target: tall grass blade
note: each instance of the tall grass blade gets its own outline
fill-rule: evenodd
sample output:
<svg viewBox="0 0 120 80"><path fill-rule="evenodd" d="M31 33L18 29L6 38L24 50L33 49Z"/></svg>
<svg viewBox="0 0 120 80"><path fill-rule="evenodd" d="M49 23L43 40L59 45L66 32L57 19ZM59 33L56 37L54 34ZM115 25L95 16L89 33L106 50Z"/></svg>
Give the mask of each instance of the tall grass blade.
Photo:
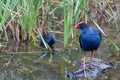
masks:
<svg viewBox="0 0 120 80"><path fill-rule="evenodd" d="M73 15L72 17L73 13L73 4L74 4L73 0L68 1L64 0L64 47L66 47L70 34L70 31L72 27L73 21Z"/></svg>

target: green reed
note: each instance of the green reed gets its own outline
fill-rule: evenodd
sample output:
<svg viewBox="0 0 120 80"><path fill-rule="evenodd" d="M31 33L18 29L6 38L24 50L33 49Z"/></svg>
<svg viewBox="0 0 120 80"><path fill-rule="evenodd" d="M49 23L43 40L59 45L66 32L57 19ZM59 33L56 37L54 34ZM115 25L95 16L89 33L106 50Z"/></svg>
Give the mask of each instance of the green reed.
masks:
<svg viewBox="0 0 120 80"><path fill-rule="evenodd" d="M64 1L58 0L34 0L1 0L0 3L0 31L2 31L2 37L5 37L7 40L8 42L8 35L9 31L13 32L11 33L15 41L21 35L23 40L26 36L27 34L28 39L25 41L30 40L31 40L35 42L36 38L34 38L38 35L40 35L40 37L43 41L44 43L44 39L42 37L42 28L45 28L46 32L50 32L55 33L59 32L62 33L64 32L64 48L69 44L73 43L72 38L73 40L76 36L76 31L73 26L79 22L79 21L83 21L87 23L92 23L99 28L104 35L108 35L104 29L104 26L102 25L113 26L110 24L114 24L115 28L117 28L117 32L119 32L119 17L118 19L116 15L119 15L119 9L112 6L117 6L113 4L110 4L110 0L99 1L89 0L62 0ZM16 31L21 31L18 35ZM48 48L46 42L45 44L46 48ZM117 46L116 44L113 45Z"/></svg>
<svg viewBox="0 0 120 80"><path fill-rule="evenodd" d="M31 34L32 34L32 31L35 27L36 29L36 23L38 18L39 12L39 8L41 5L41 0L40 1L29 0L21 2L22 3L19 7L18 12L22 14L22 17L20 17L20 25L23 31L26 29L29 35L29 39Z"/></svg>
<svg viewBox="0 0 120 80"><path fill-rule="evenodd" d="M67 44L71 34L72 38L71 36L72 39L75 35L74 28L73 26L76 24L77 24L77 23L81 17L82 21L85 21L85 17L88 10L89 0L74 0L76 1L72 0L68 1L70 0L64 0L64 46L65 48Z"/></svg>

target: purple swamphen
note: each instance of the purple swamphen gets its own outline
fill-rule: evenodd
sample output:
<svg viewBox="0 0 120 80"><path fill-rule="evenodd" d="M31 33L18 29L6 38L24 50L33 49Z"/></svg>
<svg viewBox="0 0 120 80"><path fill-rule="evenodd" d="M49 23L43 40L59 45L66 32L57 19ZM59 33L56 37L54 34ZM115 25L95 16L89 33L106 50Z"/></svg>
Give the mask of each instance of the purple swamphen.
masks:
<svg viewBox="0 0 120 80"><path fill-rule="evenodd" d="M79 38L79 42L81 47L83 51L91 51L90 66L95 65L91 62L93 62L92 57L93 59L94 55L93 51L97 50L101 43L101 33L98 29L94 27L95 28L89 28L86 23L82 22L80 22L74 26L76 29L81 29L80 37ZM84 54L83 63L83 68L85 74L86 65L85 64L86 53Z"/></svg>
<svg viewBox="0 0 120 80"><path fill-rule="evenodd" d="M56 38L53 34L49 33L43 33L42 36L45 41L50 47L54 45L52 44L55 44L56 40ZM44 45L42 41L41 40L41 44Z"/></svg>

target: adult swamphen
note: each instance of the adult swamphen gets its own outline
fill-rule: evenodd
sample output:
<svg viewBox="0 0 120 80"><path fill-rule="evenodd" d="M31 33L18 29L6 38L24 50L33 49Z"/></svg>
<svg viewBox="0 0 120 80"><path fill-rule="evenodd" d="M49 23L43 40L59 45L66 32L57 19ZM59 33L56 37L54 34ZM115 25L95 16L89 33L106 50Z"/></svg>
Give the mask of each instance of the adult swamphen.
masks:
<svg viewBox="0 0 120 80"><path fill-rule="evenodd" d="M94 65L93 64L92 61L93 63L92 59L94 55L93 51L97 50L100 45L101 41L101 32L96 28L89 28L86 23L82 22L80 22L74 26L76 29L81 29L81 33L79 38L79 42L81 47L83 51L91 51L90 66ZM85 63L86 53L84 55L83 66L84 74L85 72L86 67Z"/></svg>
<svg viewBox="0 0 120 80"><path fill-rule="evenodd" d="M42 36L45 41L50 47L54 45L52 44L55 44L56 40L56 38L53 34L49 33L43 33L43 35ZM43 45L43 42L40 43Z"/></svg>

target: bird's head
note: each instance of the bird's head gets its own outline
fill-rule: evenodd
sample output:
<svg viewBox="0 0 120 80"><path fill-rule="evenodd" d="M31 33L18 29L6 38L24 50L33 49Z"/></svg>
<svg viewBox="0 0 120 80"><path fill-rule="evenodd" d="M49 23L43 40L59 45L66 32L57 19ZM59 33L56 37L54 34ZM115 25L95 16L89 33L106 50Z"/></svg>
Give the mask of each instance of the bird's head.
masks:
<svg viewBox="0 0 120 80"><path fill-rule="evenodd" d="M87 24L83 22L80 22L74 26L76 29L83 29L88 28Z"/></svg>

